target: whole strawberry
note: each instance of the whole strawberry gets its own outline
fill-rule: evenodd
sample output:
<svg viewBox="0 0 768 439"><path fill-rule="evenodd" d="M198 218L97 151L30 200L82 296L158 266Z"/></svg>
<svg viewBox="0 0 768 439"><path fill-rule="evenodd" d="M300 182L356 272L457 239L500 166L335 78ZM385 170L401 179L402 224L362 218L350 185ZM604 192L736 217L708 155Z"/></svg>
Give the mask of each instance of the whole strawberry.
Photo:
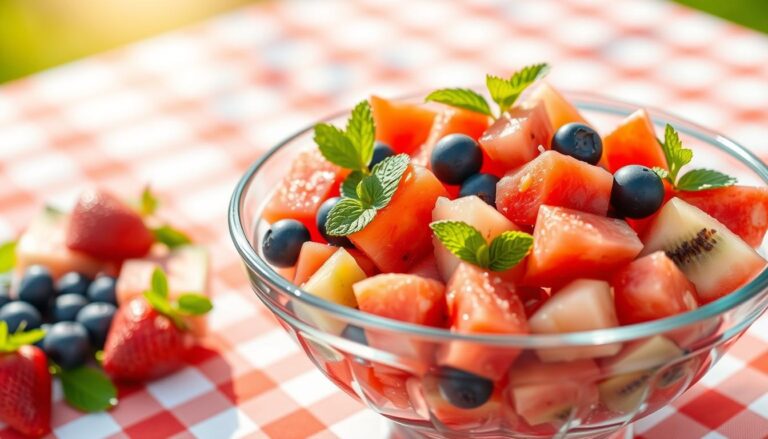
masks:
<svg viewBox="0 0 768 439"><path fill-rule="evenodd" d="M40 329L9 334L6 322L0 321L0 419L24 435L35 437L43 436L50 431L51 405L51 379L45 354L42 350L29 344L37 342L45 336L45 332Z"/></svg>
<svg viewBox="0 0 768 439"><path fill-rule="evenodd" d="M155 239L152 233L146 226L139 213L114 196L104 191L88 190L81 194L72 212L66 235L66 243L69 248L82 252L101 259L116 260L139 257L146 255Z"/></svg>
<svg viewBox="0 0 768 439"><path fill-rule="evenodd" d="M183 365L187 353L194 344L194 336L189 332L184 317L206 314L212 307L210 300L199 294L188 293L180 296L176 302L171 302L168 297L168 286L166 277L162 270L158 268L153 272L151 289L145 292L143 297L136 298L121 306L116 313L106 340L103 363L104 370L115 379L127 381L144 381L159 377L179 369Z"/></svg>

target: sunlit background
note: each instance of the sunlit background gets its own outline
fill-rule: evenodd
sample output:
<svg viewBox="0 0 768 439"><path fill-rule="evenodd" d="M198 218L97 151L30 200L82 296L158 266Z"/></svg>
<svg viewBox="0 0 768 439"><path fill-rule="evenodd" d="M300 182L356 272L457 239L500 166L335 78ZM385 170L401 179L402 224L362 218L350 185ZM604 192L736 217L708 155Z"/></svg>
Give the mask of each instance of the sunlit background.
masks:
<svg viewBox="0 0 768 439"><path fill-rule="evenodd" d="M72 0L0 0L0 83L79 58L193 22L255 0L100 0L96 1ZM764 0L677 0L683 3L768 33L768 3Z"/></svg>

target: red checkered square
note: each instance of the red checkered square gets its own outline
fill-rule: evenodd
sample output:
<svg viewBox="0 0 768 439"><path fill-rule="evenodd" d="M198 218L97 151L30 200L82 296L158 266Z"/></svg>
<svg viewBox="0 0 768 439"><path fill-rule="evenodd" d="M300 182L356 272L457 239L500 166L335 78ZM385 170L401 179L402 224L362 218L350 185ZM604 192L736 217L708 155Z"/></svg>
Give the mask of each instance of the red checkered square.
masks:
<svg viewBox="0 0 768 439"><path fill-rule="evenodd" d="M171 412L159 412L159 413L132 425L124 429L125 434L130 437L143 439L154 438L165 438L186 431L185 427Z"/></svg>
<svg viewBox="0 0 768 439"><path fill-rule="evenodd" d="M702 424L714 429L721 425L733 416L745 409L743 405L723 395L718 390L707 390L697 396L677 409ZM718 410L712 410L715 406Z"/></svg>
<svg viewBox="0 0 768 439"><path fill-rule="evenodd" d="M289 415L263 426L262 429L269 437L286 437L302 438L310 436L321 431L325 427L309 410L301 409Z"/></svg>

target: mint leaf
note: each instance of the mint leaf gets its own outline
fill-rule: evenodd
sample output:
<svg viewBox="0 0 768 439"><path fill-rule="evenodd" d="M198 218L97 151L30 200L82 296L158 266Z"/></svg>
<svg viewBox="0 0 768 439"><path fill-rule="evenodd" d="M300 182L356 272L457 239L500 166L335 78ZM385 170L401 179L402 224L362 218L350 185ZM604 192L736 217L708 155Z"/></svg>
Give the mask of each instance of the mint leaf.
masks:
<svg viewBox="0 0 768 439"><path fill-rule="evenodd" d="M360 161L358 167L361 168L366 168L372 159L375 140L375 135L374 122L370 105L368 101L364 100L357 104L352 112L345 131L347 137L356 148L358 152L358 156ZM358 168L349 168L353 170Z"/></svg>
<svg viewBox="0 0 768 439"><path fill-rule="evenodd" d="M179 297L177 304L178 306L178 311L184 314L191 315L203 315L209 312L213 307L213 305L209 298L203 295L195 293L185 293Z"/></svg>
<svg viewBox="0 0 768 439"><path fill-rule="evenodd" d="M687 191L694 191L731 186L737 182L736 178L729 176L718 171L706 169L696 169L688 172L679 178L676 185L678 190Z"/></svg>
<svg viewBox="0 0 768 439"><path fill-rule="evenodd" d="M524 68L516 72L508 79L504 79L491 75L486 75L486 85L491 96L494 101L499 107L502 114L511 107L526 88L547 74L550 68L547 64L543 63L524 67Z"/></svg>
<svg viewBox="0 0 768 439"><path fill-rule="evenodd" d="M362 172L358 171L354 171L350 173L341 185L340 190L341 195L348 198L352 198L356 199L358 197L357 192L357 188L358 184L362 181L365 176Z"/></svg>
<svg viewBox="0 0 768 439"><path fill-rule="evenodd" d="M143 292L143 297L148 301L152 308L161 314L171 317L170 316L174 313L173 308L167 298L163 297L154 290L148 290Z"/></svg>
<svg viewBox="0 0 768 439"><path fill-rule="evenodd" d="M16 248L16 241L9 241L0 245L0 273L3 273L11 271L14 268L16 260L16 256L15 252Z"/></svg>
<svg viewBox="0 0 768 439"><path fill-rule="evenodd" d="M439 89L429 94L425 99L426 102L436 102L452 106L487 115L492 117L493 114L485 98L473 90L460 88L449 88L447 89Z"/></svg>
<svg viewBox="0 0 768 439"><path fill-rule="evenodd" d="M652 170L660 179L665 180L669 178L669 173L666 169L659 167L653 167Z"/></svg>
<svg viewBox="0 0 768 439"><path fill-rule="evenodd" d="M491 242L490 249L490 260L489 269L493 271L505 271L515 266L527 256L533 244L533 237L529 234L523 232L511 231L507 231L498 236Z"/></svg>
<svg viewBox="0 0 768 439"><path fill-rule="evenodd" d="M314 141L318 146L321 153L328 161L344 168L356 170L361 169L361 161L359 153L352 142L342 130L330 124L323 123L315 126L314 133Z"/></svg>
<svg viewBox="0 0 768 439"><path fill-rule="evenodd" d="M693 154L692 150L684 148L677 132L670 124L666 124L664 140L662 147L667 163L669 170L669 181L673 184L677 181L677 177L682 167L689 163L693 159Z"/></svg>
<svg viewBox="0 0 768 439"><path fill-rule="evenodd" d="M62 383L64 396L68 404L75 408L84 412L97 412L106 410L114 407L117 403L117 389L106 374L99 369L85 366L79 368L68 370L61 370L58 375Z"/></svg>
<svg viewBox="0 0 768 439"><path fill-rule="evenodd" d="M399 154L387 158L375 166L372 171L373 175L379 180L383 189L383 198L381 201L382 207L388 205L397 189L403 176L409 165L410 161L410 157L406 154Z"/></svg>
<svg viewBox="0 0 768 439"><path fill-rule="evenodd" d="M372 207L378 209L384 208L386 204L382 205L384 189L376 176L367 176L361 181L356 189L357 197L364 207L367 208Z"/></svg>
<svg viewBox="0 0 768 439"><path fill-rule="evenodd" d="M333 207L329 213L326 228L328 234L332 236L345 236L361 230L371 222L377 213L375 207L364 207L360 200L348 198L343 198Z"/></svg>
<svg viewBox="0 0 768 439"><path fill-rule="evenodd" d="M151 279L151 288L153 292L157 294L160 298L167 299L169 294L168 289L168 283L167 278L163 270L158 267L156 267L153 271Z"/></svg>
<svg viewBox="0 0 768 439"><path fill-rule="evenodd" d="M430 224L430 227L433 231L435 235L440 241L452 254L465 261L482 267L487 268L489 261L481 255L483 252L488 250L486 241L477 229L463 222L455 221L438 221Z"/></svg>
<svg viewBox="0 0 768 439"><path fill-rule="evenodd" d="M142 192L139 207L139 211L142 216L149 216L155 213L159 205L159 201L156 196L152 193L149 185L147 185Z"/></svg>
<svg viewBox="0 0 768 439"><path fill-rule="evenodd" d="M192 242L190 237L183 232L167 224L166 224L151 230L156 241L163 244L172 249L180 246L189 244Z"/></svg>

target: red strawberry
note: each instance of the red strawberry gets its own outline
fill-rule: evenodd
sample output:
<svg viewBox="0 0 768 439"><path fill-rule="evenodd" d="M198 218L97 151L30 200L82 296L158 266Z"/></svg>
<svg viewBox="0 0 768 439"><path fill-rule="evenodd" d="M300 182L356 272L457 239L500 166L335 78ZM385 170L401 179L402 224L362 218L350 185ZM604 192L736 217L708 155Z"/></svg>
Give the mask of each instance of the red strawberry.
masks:
<svg viewBox="0 0 768 439"><path fill-rule="evenodd" d="M155 239L139 214L113 195L103 191L90 190L82 193L75 206L67 229L66 244L70 249L80 251L101 259L118 260L146 256Z"/></svg>
<svg viewBox="0 0 768 439"><path fill-rule="evenodd" d="M45 354L41 349L25 344L33 343L41 338L45 333L39 330L8 335L6 322L0 322L0 384L0 419L25 436L41 437L50 431L51 407L51 379Z"/></svg>
<svg viewBox="0 0 768 439"><path fill-rule="evenodd" d="M188 329L183 317L204 314L211 309L211 302L203 296L196 294L184 294L179 297L178 302L171 303L168 298L167 280L162 270L156 269L152 277L152 288L141 297L136 298L121 306L114 318L105 344L103 366L105 371L115 379L127 381L142 381L156 378L174 371L183 366L185 358L194 344L194 337Z"/></svg>

